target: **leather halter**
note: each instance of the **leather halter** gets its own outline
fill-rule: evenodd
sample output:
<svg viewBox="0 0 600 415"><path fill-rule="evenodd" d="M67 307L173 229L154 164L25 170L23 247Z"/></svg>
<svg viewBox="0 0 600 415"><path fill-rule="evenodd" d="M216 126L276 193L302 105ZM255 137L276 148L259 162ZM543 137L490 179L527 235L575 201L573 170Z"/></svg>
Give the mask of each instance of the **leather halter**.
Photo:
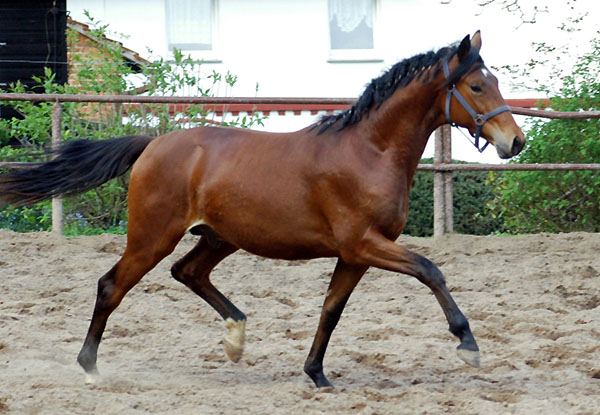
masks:
<svg viewBox="0 0 600 415"><path fill-rule="evenodd" d="M490 119L499 114L507 111L511 111L510 107L506 105L501 106L485 114L478 113L473 109L456 88L456 79L448 87L445 103L445 113L447 122L454 127L460 127L450 119L450 108L453 95L456 99L471 116L476 126L476 130L474 134L468 129L469 133L474 139L473 144L481 154L489 144L487 141L480 149L479 143L479 139L481 135L481 131L484 124ZM443 67L444 75L448 81L450 78L450 74L448 62L448 58L444 56L443 63ZM471 54L472 52L478 53L477 49L472 48Z"/></svg>

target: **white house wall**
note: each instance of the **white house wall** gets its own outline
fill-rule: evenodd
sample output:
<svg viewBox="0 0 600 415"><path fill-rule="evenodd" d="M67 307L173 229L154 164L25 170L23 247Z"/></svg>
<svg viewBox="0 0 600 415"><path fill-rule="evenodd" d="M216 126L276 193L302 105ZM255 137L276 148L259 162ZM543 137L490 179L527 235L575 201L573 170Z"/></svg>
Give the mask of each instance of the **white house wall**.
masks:
<svg viewBox="0 0 600 415"><path fill-rule="evenodd" d="M368 81L402 58L449 44L478 29L482 29L484 46L482 52L488 66L527 62L530 57L530 45L533 40L542 40L549 34L541 29L542 20L550 17L541 13L538 25L519 25L518 17L494 8L497 2L485 8L480 16L476 0L452 0L448 5L439 0L378 0L375 24L375 43L380 61L342 63L329 61L328 26L328 2L323 0L217 0L218 8L217 49L214 56L220 61L203 64L206 70L224 72L228 70L239 77L232 94L236 96L313 97L357 97ZM73 19L87 23L83 10L89 10L92 16L110 25L111 30L130 36L123 40L124 45L145 57L168 56L166 31L165 0L67 0L67 6ZM311 123L315 117L310 115L280 117L273 114L266 124L266 129L274 131L286 131L298 129ZM484 159L461 138L457 136L455 149L468 152L462 158L484 161L499 161L492 151L485 152L492 158ZM501 78L501 86L505 96L516 97L518 93L509 90L508 82Z"/></svg>

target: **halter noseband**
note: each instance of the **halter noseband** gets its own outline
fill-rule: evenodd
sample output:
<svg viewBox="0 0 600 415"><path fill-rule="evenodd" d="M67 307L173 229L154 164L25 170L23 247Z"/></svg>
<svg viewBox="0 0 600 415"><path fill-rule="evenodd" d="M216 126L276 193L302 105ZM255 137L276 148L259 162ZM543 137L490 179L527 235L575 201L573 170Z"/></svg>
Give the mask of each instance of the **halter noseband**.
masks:
<svg viewBox="0 0 600 415"><path fill-rule="evenodd" d="M480 149L479 143L479 139L481 135L481 131L483 126L488 120L501 113L512 110L508 105L501 106L485 114L477 113L468 103L456 88L456 81L453 81L448 88L445 103L445 113L447 122L454 127L459 127L456 123L452 122L450 118L450 108L453 95L463 107L471 116L476 126L476 130L474 134L469 130L469 134L475 139L473 144L481 154L489 144L487 141ZM444 56L443 63L443 69L446 80L450 80L450 74L448 62L448 58ZM472 49L471 53L478 53L477 49L473 48Z"/></svg>

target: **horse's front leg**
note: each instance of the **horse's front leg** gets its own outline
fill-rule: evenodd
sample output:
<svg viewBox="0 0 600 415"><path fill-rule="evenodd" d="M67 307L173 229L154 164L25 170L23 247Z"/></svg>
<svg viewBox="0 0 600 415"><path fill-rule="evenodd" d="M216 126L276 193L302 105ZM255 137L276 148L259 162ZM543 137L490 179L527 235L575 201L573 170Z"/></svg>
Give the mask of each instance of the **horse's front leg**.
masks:
<svg viewBox="0 0 600 415"><path fill-rule="evenodd" d="M365 266L354 266L346 264L340 259L337 264L330 283L322 310L319 325L310 351L304 366L304 370L313 381L317 387L327 387L332 385L323 373L323 361L326 349L332 333L338 322L345 306L353 290L368 268Z"/></svg>
<svg viewBox="0 0 600 415"><path fill-rule="evenodd" d="M474 367L480 367L479 349L470 328L468 321L455 302L446 286L445 279L438 267L429 260L398 245L378 233L372 232L367 234L359 244L355 244L352 249L345 252L342 256L346 261L360 265L366 265L410 275L415 277L431 289L439 303L449 324L449 331L459 338L461 342L457 349L458 356L465 362Z"/></svg>

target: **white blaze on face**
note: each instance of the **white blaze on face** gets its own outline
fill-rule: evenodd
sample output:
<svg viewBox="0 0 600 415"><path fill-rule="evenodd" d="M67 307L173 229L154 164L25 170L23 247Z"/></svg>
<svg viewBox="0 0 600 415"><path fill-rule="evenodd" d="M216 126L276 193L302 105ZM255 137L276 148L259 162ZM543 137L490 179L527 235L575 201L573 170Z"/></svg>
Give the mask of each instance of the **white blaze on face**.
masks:
<svg viewBox="0 0 600 415"><path fill-rule="evenodd" d="M490 76L490 72L485 68L482 68L482 73L485 78L488 78Z"/></svg>

